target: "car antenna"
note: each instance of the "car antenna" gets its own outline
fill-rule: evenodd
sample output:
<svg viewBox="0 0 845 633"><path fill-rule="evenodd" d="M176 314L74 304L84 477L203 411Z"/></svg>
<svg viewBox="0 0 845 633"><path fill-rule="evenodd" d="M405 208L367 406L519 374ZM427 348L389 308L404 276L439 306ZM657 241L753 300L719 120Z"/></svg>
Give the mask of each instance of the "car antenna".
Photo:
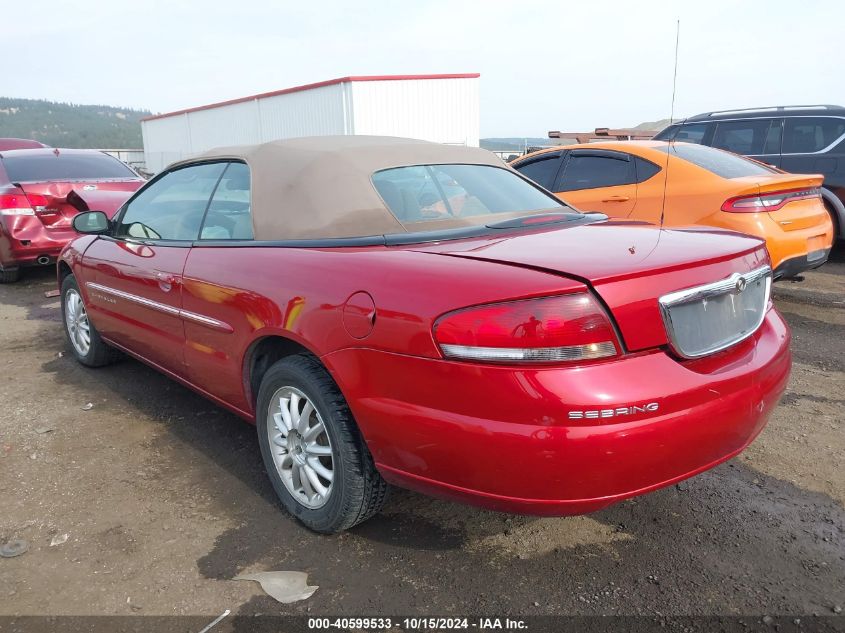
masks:
<svg viewBox="0 0 845 633"><path fill-rule="evenodd" d="M674 64L673 81L669 125L670 126L674 123L674 109L676 92L678 60L680 20L676 19L676 37L674 59ZM674 138L669 138L666 149L666 163L664 173L664 185L660 221L661 230L664 222L669 170L669 160L670 152Z"/></svg>

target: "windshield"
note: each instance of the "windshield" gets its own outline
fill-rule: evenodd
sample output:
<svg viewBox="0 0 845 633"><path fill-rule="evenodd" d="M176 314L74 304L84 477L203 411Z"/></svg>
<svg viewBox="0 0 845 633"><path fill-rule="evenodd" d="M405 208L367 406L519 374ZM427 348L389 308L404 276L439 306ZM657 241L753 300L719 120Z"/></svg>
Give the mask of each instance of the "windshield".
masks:
<svg viewBox="0 0 845 633"><path fill-rule="evenodd" d="M721 177L728 179L742 177L764 175L778 173L777 171L759 163L725 151L701 145L678 143L655 148L659 151L667 152L667 148L671 147L671 154L692 163Z"/></svg>
<svg viewBox="0 0 845 633"><path fill-rule="evenodd" d="M477 218L477 222L468 222L464 225L484 225L500 213L514 216L552 210L556 212L572 210L555 197L536 187L509 170L486 165L448 164L444 165L426 165L392 168L376 172L372 177L373 184L390 211L403 225L429 223L441 220Z"/></svg>
<svg viewBox="0 0 845 633"><path fill-rule="evenodd" d="M11 182L35 182L139 178L136 174L118 159L100 152L66 154L61 152L57 155L52 152L33 152L25 152L4 154L2 159L3 165Z"/></svg>

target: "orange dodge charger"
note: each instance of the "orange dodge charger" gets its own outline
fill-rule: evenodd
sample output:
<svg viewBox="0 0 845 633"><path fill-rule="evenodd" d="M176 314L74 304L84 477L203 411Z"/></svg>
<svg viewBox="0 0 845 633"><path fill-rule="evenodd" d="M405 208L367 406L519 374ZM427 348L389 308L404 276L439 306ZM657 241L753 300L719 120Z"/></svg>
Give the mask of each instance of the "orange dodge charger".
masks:
<svg viewBox="0 0 845 633"><path fill-rule="evenodd" d="M775 278L793 277L806 270L819 267L828 259L833 240L833 224L819 194L823 176L790 174L756 161L714 148L689 143L656 141L617 141L564 146L535 152L512 162L511 166L581 211L599 211L609 216L643 220L657 224L662 220L666 226L704 225L730 229L764 239L772 260Z"/></svg>

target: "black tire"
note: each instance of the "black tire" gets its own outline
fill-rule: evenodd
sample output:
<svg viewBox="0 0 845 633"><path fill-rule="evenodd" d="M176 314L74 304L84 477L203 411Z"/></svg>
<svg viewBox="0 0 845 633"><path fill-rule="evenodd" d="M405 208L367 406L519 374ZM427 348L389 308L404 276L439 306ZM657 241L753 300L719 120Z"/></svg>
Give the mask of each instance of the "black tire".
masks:
<svg viewBox="0 0 845 633"><path fill-rule="evenodd" d="M838 240L843 239L840 235L840 230L839 219L836 211L832 203L827 200L823 200L824 205L829 215L830 215L833 226L834 235L833 236L833 243L835 246Z"/></svg>
<svg viewBox="0 0 845 633"><path fill-rule="evenodd" d="M0 284L6 284L13 283L18 281L20 277L20 268L0 268Z"/></svg>
<svg viewBox="0 0 845 633"><path fill-rule="evenodd" d="M68 329L68 322L66 314L67 296L72 290L82 297L74 275L70 274L63 280L61 288L61 310L63 327L69 348L74 357L82 364L89 367L99 367L111 364L120 358L120 352L103 342L93 323L88 320L90 342L87 353L81 354L71 340L71 335Z"/></svg>
<svg viewBox="0 0 845 633"><path fill-rule="evenodd" d="M288 357L272 365L263 377L258 395L256 417L258 435L264 464L276 493L287 511L309 528L319 533L330 534L345 530L371 517L380 511L387 497L389 487L375 468L373 460L358 429L345 399L332 378L314 357L305 354ZM334 473L330 495L322 507L312 509L299 502L286 487L274 462L268 430L270 400L277 391L286 387L292 387L301 392L310 400L323 422L332 445L332 466Z"/></svg>

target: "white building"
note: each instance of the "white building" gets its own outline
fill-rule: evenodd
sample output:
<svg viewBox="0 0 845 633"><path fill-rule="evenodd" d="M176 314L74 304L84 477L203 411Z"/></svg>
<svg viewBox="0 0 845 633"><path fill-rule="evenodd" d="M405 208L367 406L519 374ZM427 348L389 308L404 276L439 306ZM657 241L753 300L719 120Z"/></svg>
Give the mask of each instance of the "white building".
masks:
<svg viewBox="0 0 845 633"><path fill-rule="evenodd" d="M258 143L278 139L308 136L349 134L401 136L451 144L479 146L479 73L468 74L346 77L148 117L142 120L142 132L147 170L155 174L171 162L192 156L215 147Z"/></svg>

